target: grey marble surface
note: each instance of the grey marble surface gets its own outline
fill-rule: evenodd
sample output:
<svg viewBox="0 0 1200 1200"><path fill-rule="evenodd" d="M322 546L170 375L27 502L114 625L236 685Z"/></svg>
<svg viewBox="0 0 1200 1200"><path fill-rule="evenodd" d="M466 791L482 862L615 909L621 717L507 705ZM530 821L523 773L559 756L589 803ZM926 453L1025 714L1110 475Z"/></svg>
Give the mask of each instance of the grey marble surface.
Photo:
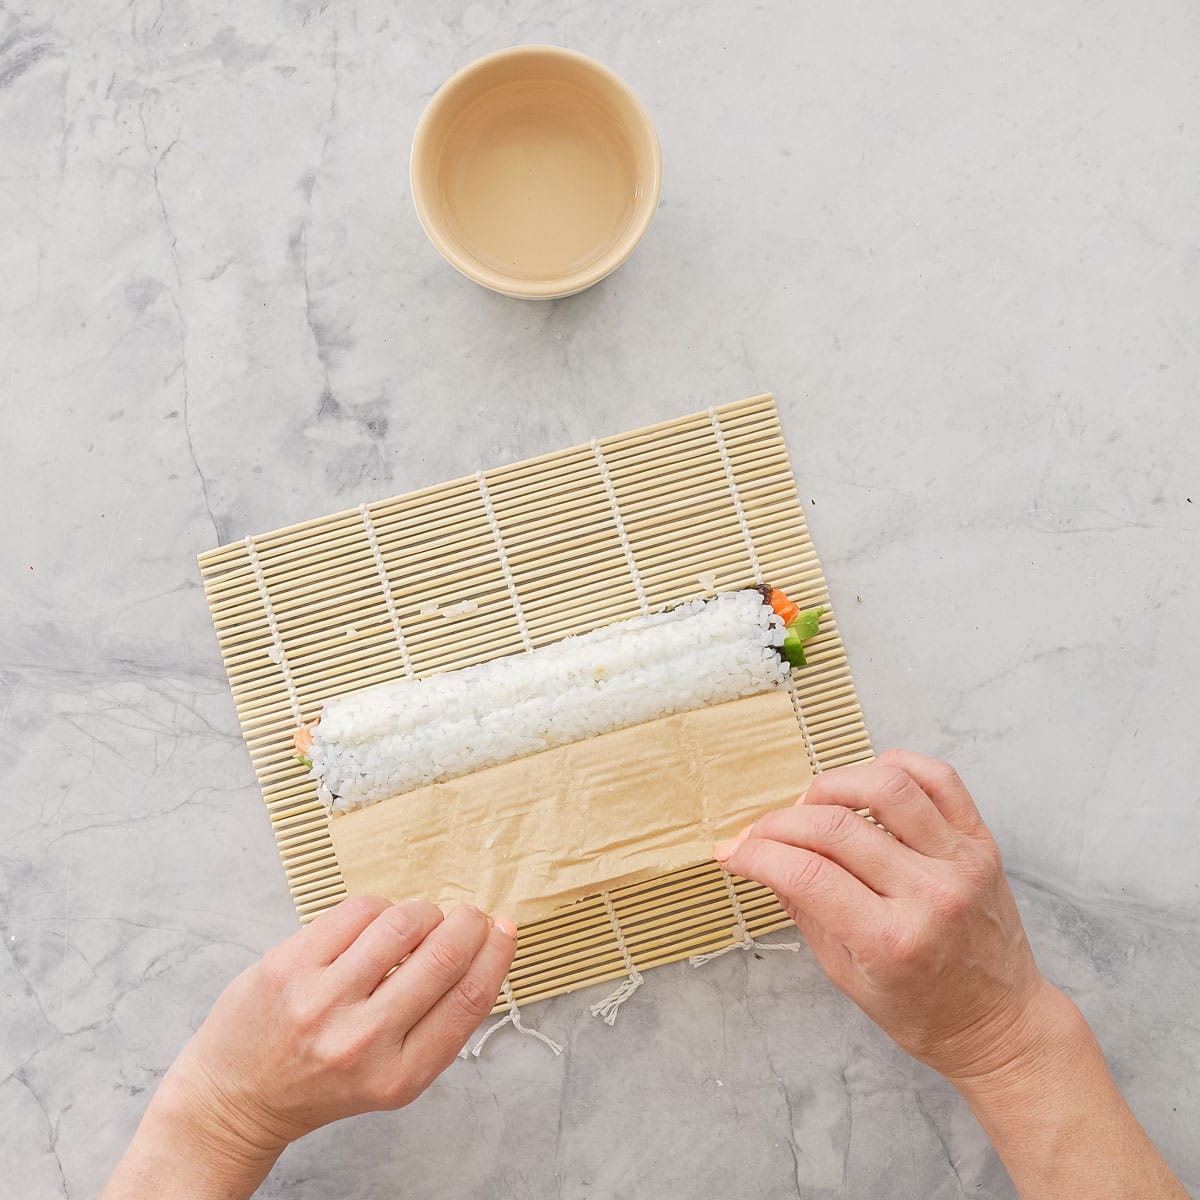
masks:
<svg viewBox="0 0 1200 1200"><path fill-rule="evenodd" d="M10 1196L85 1197L98 1191L162 1072L226 980L294 924L203 602L193 555L222 541L762 390L775 391L876 744L911 744L959 763L1004 848L1041 963L1091 1017L1136 1110L1188 1184L1200 1189L1200 945L1199 585L1200 581L1200 13L1190 0L788 5L468 3L16 0L0 4L0 763L0 1155ZM535 1007L529 1018L568 1045L563 1059L508 1033L401 1114L360 1119L316 1134L289 1150L262 1194L295 1197L1011 1197L1012 1188L977 1127L944 1083L904 1058L824 982L808 955L740 956L655 971L610 1031L586 1014L586 994ZM533 40L590 51L629 78L655 118L664 148L663 204L644 246L615 277L572 301L529 306L487 294L446 268L423 237L407 197L406 149L416 117L440 80L483 51Z"/></svg>

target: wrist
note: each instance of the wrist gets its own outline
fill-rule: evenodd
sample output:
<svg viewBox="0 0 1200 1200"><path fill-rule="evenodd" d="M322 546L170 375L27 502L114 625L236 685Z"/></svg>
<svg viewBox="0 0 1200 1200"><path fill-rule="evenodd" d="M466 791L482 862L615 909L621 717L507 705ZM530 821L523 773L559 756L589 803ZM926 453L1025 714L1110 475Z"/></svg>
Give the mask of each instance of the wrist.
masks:
<svg viewBox="0 0 1200 1200"><path fill-rule="evenodd" d="M213 1178L237 1194L236 1187L248 1184L247 1196L263 1180L288 1143L286 1139L248 1121L213 1084L201 1065L189 1061L186 1050L164 1078L147 1112L146 1120L184 1152L189 1161L210 1165Z"/></svg>
<svg viewBox="0 0 1200 1200"><path fill-rule="evenodd" d="M1077 1072L1080 1066L1094 1059L1103 1067L1103 1060L1091 1029L1073 1001L1044 979L1030 1001L992 1031L989 1051L962 1071L946 1073L949 1081L955 1086L985 1126L1003 1119L1007 1112L1018 1109L1025 1116L1044 1105L1055 1105L1063 1079Z"/></svg>
<svg viewBox="0 0 1200 1200"><path fill-rule="evenodd" d="M1047 1200L1118 1200L1137 1195L1187 1198L1185 1193L1122 1098L1097 1041L1079 1009L1065 996L1046 983L1020 1028L1013 1031L1008 1053L999 1057L983 1071L952 1078L1005 1165L1019 1194Z"/></svg>
<svg viewBox="0 0 1200 1200"><path fill-rule="evenodd" d="M236 1117L192 1078L188 1067L178 1063L166 1075L151 1102L125 1155L117 1165L101 1200L141 1200L169 1196L198 1200L248 1200L265 1178L285 1144L245 1133L237 1127Z"/></svg>

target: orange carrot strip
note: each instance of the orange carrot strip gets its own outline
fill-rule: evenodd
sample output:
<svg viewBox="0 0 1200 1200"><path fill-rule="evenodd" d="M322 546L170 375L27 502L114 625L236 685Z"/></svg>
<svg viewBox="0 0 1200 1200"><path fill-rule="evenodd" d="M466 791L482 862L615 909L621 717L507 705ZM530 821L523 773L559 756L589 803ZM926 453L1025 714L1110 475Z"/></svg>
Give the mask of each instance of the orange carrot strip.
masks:
<svg viewBox="0 0 1200 1200"><path fill-rule="evenodd" d="M295 750L299 754L307 756L313 745L313 731L317 722L307 725L302 725L295 730L293 738Z"/></svg>
<svg viewBox="0 0 1200 1200"><path fill-rule="evenodd" d="M769 602L773 610L781 619L786 626L799 616L800 611L797 605L791 600L780 589L773 589L770 594Z"/></svg>

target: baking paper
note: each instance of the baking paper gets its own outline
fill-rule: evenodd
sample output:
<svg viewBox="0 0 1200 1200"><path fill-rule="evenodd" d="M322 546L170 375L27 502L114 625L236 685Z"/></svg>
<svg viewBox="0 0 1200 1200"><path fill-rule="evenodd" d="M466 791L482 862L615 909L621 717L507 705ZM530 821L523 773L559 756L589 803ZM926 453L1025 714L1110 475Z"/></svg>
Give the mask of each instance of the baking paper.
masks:
<svg viewBox="0 0 1200 1200"><path fill-rule="evenodd" d="M809 759L789 695L777 691L669 717L558 748L440 784L428 786L331 818L332 837L343 876L350 894L379 894L395 900L424 897L445 909L465 901L525 923L546 917L584 898L710 859L713 841L729 837L765 811L790 804L812 779Z"/></svg>

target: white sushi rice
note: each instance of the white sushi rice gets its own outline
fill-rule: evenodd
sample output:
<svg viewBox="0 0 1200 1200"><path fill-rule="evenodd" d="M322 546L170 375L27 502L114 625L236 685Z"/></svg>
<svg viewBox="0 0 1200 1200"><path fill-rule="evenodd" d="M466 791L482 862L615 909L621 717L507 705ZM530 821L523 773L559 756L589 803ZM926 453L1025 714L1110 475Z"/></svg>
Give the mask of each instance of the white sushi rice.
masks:
<svg viewBox="0 0 1200 1200"><path fill-rule="evenodd" d="M627 620L534 651L419 680L404 679L327 702L315 731L310 754L321 800L333 810L349 810L438 781L442 781L548 749L674 714L755 694L782 685L789 669L775 648L784 642L784 626L756 590L743 590L684 604L670 611Z"/></svg>

